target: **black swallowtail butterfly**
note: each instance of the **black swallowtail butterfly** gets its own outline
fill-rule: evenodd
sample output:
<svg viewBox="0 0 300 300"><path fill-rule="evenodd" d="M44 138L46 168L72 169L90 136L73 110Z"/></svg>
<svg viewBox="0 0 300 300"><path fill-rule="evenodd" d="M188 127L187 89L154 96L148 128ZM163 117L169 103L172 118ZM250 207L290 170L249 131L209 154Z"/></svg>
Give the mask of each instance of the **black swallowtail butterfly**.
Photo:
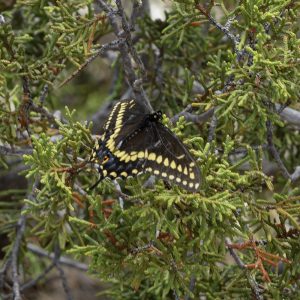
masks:
<svg viewBox="0 0 300 300"><path fill-rule="evenodd" d="M97 143L93 151L91 161L98 163L99 167L100 178L98 182L107 177L113 179L119 177L124 178L145 172L149 172L154 175L174 183L187 190L194 192L198 190L201 178L199 169L195 161L189 152L180 140L165 126L160 122L162 115L160 111L152 113L147 112L144 106L140 105L136 100L123 100L116 104L109 115L104 126L104 133Z"/></svg>

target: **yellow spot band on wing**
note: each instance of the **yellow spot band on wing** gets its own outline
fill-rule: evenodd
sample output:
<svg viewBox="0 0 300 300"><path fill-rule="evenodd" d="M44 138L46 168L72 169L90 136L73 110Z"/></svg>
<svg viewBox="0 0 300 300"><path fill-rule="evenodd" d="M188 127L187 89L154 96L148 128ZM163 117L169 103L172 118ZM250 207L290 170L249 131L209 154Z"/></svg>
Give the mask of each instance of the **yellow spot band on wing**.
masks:
<svg viewBox="0 0 300 300"><path fill-rule="evenodd" d="M165 158L164 163L164 164L167 168L169 166L169 162L168 158Z"/></svg>
<svg viewBox="0 0 300 300"><path fill-rule="evenodd" d="M170 165L172 169L176 169L176 164L174 160L173 160Z"/></svg>
<svg viewBox="0 0 300 300"><path fill-rule="evenodd" d="M155 161L156 157L156 154L154 153L150 153L148 156L148 160L153 161Z"/></svg>
<svg viewBox="0 0 300 300"><path fill-rule="evenodd" d="M156 160L156 161L159 165L162 161L162 157L163 156L159 155Z"/></svg>

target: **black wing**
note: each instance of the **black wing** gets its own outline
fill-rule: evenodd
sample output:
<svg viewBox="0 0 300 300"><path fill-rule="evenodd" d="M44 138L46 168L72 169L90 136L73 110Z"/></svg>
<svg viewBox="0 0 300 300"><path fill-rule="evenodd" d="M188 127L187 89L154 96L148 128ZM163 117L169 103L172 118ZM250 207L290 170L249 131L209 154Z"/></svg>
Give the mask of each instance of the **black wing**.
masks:
<svg viewBox="0 0 300 300"><path fill-rule="evenodd" d="M195 161L189 152L183 144L169 129L159 122L152 122L149 126L145 127L141 130L137 129L130 141L120 146L120 149L114 154L122 161L126 161L137 164L137 162L143 160L143 163L135 166L139 172L148 171L154 175L166 180L169 180L190 191L197 191L200 185L201 181L200 171Z"/></svg>
<svg viewBox="0 0 300 300"><path fill-rule="evenodd" d="M142 172L147 171L163 179L169 180L190 191L197 191L200 185L201 178L199 169L195 161L189 152L180 140L166 127L158 121L150 117L154 115L147 111L134 100L124 100L117 103L112 110L104 126L104 134L94 151L94 157L103 157L109 155L109 161L100 166L103 177L125 177L132 174L134 175Z"/></svg>
<svg viewBox="0 0 300 300"><path fill-rule="evenodd" d="M127 138L138 129L143 122L148 113L143 106L139 105L135 100L124 100L118 102L114 107L107 120L104 126L105 133L102 139L105 143L106 147L112 152L114 152L120 148L120 143Z"/></svg>

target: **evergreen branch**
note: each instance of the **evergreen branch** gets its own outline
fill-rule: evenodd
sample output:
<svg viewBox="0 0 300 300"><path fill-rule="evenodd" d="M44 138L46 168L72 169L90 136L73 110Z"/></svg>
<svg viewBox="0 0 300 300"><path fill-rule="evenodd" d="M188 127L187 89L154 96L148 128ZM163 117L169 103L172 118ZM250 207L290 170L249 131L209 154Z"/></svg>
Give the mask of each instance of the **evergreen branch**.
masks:
<svg viewBox="0 0 300 300"><path fill-rule="evenodd" d="M241 1L229 7L239 19L228 18L224 23L219 17L228 16L225 0L217 4L211 0L197 9L198 1L176 1L176 7L168 12L166 21L154 21L146 15L136 21L142 14L140 3L145 7L150 2L134 0L132 12L125 14L125 2L120 0L95 0L102 8L101 14L95 6L93 18L90 2L75 0L71 4L60 0L55 8L30 5L22 7L22 20L28 20L25 32L14 17L19 10L19 6L11 6L5 13L5 19L16 22L17 27L11 25L0 15L1 72L0 77L1 126L0 161L11 169L13 162L22 168L22 150L31 154L24 157L29 175L40 174L43 186L36 200L26 200L27 219L19 248L34 253L26 243L28 236L37 237L41 245L57 246L57 237L63 246L66 240L74 241L65 245L67 251L91 257L90 267L101 280L114 279L109 291L114 299L130 299L144 297L156 299L165 297L187 299L197 295L201 297L249 298L260 299L274 296L299 298L298 280L299 266L291 263L283 273L274 271L269 277L265 263L272 270L280 266L283 259L270 253L277 253L295 260L298 236L299 188L290 183L300 177L300 166L284 165L286 157L296 162L299 156L297 130L300 126L299 112L287 106L297 107L299 98L297 87L299 71L297 61L299 38L295 33L297 5L292 0L285 3L269 3L268 7L258 1ZM203 183L200 193L189 194L177 189L168 190L159 184L152 190L155 178L151 176L141 185L140 180L129 179L129 185L122 180L109 184L101 184L95 193L82 189L90 183L90 176L81 157L89 154L93 138L90 134L90 127L74 121L74 115L68 111L66 125L56 119L56 114L46 107L48 87L66 67L65 60L75 63L81 59L91 59L101 48L100 43L94 52L85 57L82 53L90 53L93 42L110 31L115 34L114 47L102 54L115 67L106 104L103 108L103 95L99 95L99 108L94 129L99 135L101 122L106 118L114 98L135 98L151 110L143 88L157 100L165 99L160 108L172 114L171 123L179 120L176 130L181 131L180 117L197 124L207 122L206 126L193 126L188 130L198 135L190 140L193 145L191 152L201 163ZM20 190L15 191L19 184L13 179L16 173L0 176L14 188L0 193L0 212L3 217L4 233L10 243L0 273L1 292L6 292L4 298L13 298L16 279L20 293L42 279L47 281L50 269L56 268L67 297L72 298L64 269L64 258L58 246L52 254L36 246L36 255L52 259L41 273L35 274L27 281L34 268L27 269L27 256L23 259L19 250L12 266L12 250L15 245L13 227L17 213L24 213L24 207L13 206L14 201L2 201L3 197L18 197ZM229 238L222 246L217 242L228 236L234 241L251 234L252 230L261 232L263 241L272 238L273 242L268 244L269 253L254 245L243 255L229 245ZM287 171L289 178L283 188L264 174L266 157L270 157L272 167L282 164L281 172ZM209 107L201 113L194 104L178 108L192 94L199 94L200 107ZM35 133L32 138L34 152L26 143L28 139L17 118L17 108L22 124ZM222 149L216 148L222 155L212 153L213 144L207 144L203 139L206 129L209 142L216 140ZM291 126L275 132L272 127L279 118ZM222 255L227 248L235 261L228 265ZM220 4L223 12L214 17L211 8ZM256 193L268 189L274 192L272 199L265 199L264 193ZM75 86L79 93L86 91L86 78L83 85ZM273 99L269 110L262 106L266 99ZM23 94L21 84L11 83L20 76L23 80ZM262 279L272 279L272 284L259 285ZM74 76L89 63L94 64L92 59L74 72ZM260 125L261 120L270 121L269 128ZM71 260L71 264L80 269L81 264ZM183 167L178 165L172 172L178 173ZM79 12L84 7L88 7L88 14ZM68 93L67 88L60 96L62 100ZM220 83L219 88L212 96L211 91ZM137 36L134 30L137 23L140 27ZM155 248L150 241L156 239L158 243ZM251 268L255 268L259 276L255 277ZM289 173L287 168L295 168L294 174ZM197 92L193 87L196 82L200 87ZM292 228L286 228L285 222L291 223ZM276 147L278 139L282 142L280 148ZM53 124L61 129L52 131ZM99 24L99 19L106 19L105 23ZM36 0L26 0L31 5ZM148 67L145 73L143 62ZM146 83L146 72L150 80ZM194 18L203 20L195 23ZM284 7L286 14L280 14ZM37 98L36 91L41 91Z"/></svg>

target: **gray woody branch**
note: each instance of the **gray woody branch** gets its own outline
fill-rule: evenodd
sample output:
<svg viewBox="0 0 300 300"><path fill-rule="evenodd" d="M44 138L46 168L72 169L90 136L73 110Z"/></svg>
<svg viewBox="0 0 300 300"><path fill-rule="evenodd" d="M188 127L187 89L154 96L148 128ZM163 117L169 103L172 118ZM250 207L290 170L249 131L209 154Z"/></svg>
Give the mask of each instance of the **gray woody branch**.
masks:
<svg viewBox="0 0 300 300"><path fill-rule="evenodd" d="M139 8L139 5L137 0L134 1L134 8L132 13L131 22L127 20L127 18L124 9L120 0L115 1L117 7L117 11L104 0L96 0L96 2L100 7L106 14L116 36L118 41L120 41L118 47L123 63L124 70L128 81L129 86L133 89L135 99L145 106L151 111L153 111L142 86L143 78L137 76L132 63L132 59L136 63L142 75L145 76L145 72L143 64L136 51L134 47L131 32L135 29L133 28L135 17Z"/></svg>

